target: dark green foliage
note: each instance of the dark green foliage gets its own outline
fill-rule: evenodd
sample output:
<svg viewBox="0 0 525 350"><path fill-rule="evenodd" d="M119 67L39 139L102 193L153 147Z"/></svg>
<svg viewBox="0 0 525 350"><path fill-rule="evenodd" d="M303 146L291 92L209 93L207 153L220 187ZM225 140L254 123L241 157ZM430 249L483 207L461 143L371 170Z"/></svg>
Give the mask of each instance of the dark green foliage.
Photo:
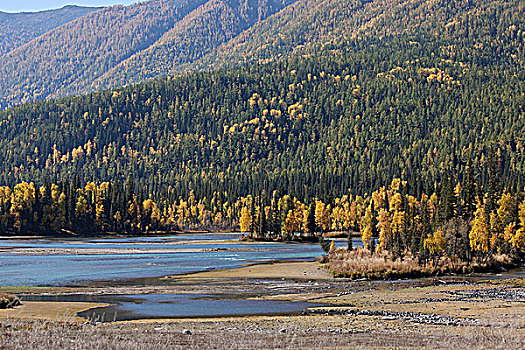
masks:
<svg viewBox="0 0 525 350"><path fill-rule="evenodd" d="M315 203L311 203L309 206L308 210L307 225L308 232L311 234L314 234L317 230L317 226L315 220Z"/></svg>
<svg viewBox="0 0 525 350"><path fill-rule="evenodd" d="M323 237L324 236L319 236L319 242L323 251L326 253L327 253L330 251L330 247L332 243L332 241Z"/></svg>

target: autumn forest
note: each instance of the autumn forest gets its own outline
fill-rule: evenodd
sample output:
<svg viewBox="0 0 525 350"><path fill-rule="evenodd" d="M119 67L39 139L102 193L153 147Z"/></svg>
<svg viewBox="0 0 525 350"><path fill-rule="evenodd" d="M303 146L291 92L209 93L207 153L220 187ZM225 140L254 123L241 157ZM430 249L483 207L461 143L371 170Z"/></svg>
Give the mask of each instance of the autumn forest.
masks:
<svg viewBox="0 0 525 350"><path fill-rule="evenodd" d="M440 2L434 17L425 18L434 2L419 1L409 6L398 0L389 9L367 1L324 1L310 13L304 8L309 1L294 3L300 29L282 24L290 22L288 2L270 2L267 12L244 12L246 29L251 35L231 33L205 45L190 61L177 57L188 66L153 70L139 53L126 62L145 74L121 79L139 84L53 100L42 99L64 95L68 87L60 86L50 93L25 80L9 87L9 107L0 111L0 184L0 231L4 235L38 234L151 233L192 229L217 230L241 230L248 239L275 240L313 240L329 232L361 236L365 250L371 254L388 253L393 260L409 256L420 264L439 266L444 259L482 265L498 259L508 261L522 257L525 247L525 146L524 142L525 90L523 6L515 1L478 1ZM152 20L166 26L193 9L184 1L178 9ZM89 92L94 83L75 78L74 92ZM171 60L174 54L161 44L148 48ZM81 58L73 75L97 68ZM183 23L173 37L189 39ZM370 17L382 25L375 31L367 24ZM14 51L5 57L15 60L21 51ZM0 72L9 72L8 61ZM55 79L51 70L45 79ZM284 28L279 36L274 30ZM326 253L335 254L329 246Z"/></svg>

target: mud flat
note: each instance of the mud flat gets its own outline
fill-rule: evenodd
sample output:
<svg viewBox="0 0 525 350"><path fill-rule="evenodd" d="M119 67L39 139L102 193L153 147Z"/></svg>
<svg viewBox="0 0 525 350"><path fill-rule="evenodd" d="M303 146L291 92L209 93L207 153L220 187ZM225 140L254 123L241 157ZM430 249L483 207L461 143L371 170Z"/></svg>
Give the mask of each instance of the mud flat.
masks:
<svg viewBox="0 0 525 350"><path fill-rule="evenodd" d="M140 249L118 248L109 249L93 248L72 249L64 248L6 248L2 249L0 246L0 253L8 253L20 255L46 256L57 255L99 255L124 254L128 255L135 254L160 254L183 253L195 253L219 251L224 252L238 252L271 251L271 249L255 248L202 248L193 249L177 248L153 249L145 247ZM179 245L184 246L184 244Z"/></svg>
<svg viewBox="0 0 525 350"><path fill-rule="evenodd" d="M304 279L327 280L333 280L333 278L327 269L317 262L272 262L274 263L258 264L235 269L222 269L209 271L186 275L170 276L170 278L185 279L224 279L235 278L268 279Z"/></svg>
<svg viewBox="0 0 525 350"><path fill-rule="evenodd" d="M83 302L32 302L24 301L21 305L11 309L6 309L0 310L0 320L8 320L12 319L25 320L43 320L69 322L85 322L86 320L77 316L77 313L91 309L91 308L108 306L107 304L103 304Z"/></svg>

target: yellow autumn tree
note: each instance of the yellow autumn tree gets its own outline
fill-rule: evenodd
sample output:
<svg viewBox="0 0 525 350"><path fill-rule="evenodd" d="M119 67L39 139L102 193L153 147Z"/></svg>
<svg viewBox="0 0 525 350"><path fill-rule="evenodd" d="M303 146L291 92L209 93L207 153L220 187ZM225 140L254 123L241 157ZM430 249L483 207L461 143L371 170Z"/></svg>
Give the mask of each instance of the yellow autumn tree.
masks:
<svg viewBox="0 0 525 350"><path fill-rule="evenodd" d="M438 257L445 251L447 243L445 236L441 230L437 230L432 234L428 234L427 238L424 241L424 248L428 250L431 256Z"/></svg>
<svg viewBox="0 0 525 350"><path fill-rule="evenodd" d="M297 200L297 198L293 198L293 207L288 211L282 226L282 231L289 235L302 232L307 225L307 214L305 218L305 211L308 215L308 211L306 205Z"/></svg>
<svg viewBox="0 0 525 350"><path fill-rule="evenodd" d="M391 227L391 220L390 213L384 209L380 209L378 216L377 228L379 232L379 239L378 250L387 250L390 248L392 240Z"/></svg>
<svg viewBox="0 0 525 350"><path fill-rule="evenodd" d="M327 205L321 201L317 200L316 199L315 213L315 217L316 225L322 229L322 231L327 231L330 227L330 205Z"/></svg>
<svg viewBox="0 0 525 350"><path fill-rule="evenodd" d="M248 207L247 206L243 206L241 210L239 221L239 223L240 229L242 233L249 232L252 224L252 216Z"/></svg>
<svg viewBox="0 0 525 350"><path fill-rule="evenodd" d="M179 204L177 207L176 214L177 222L179 226L180 227L188 227L190 223L189 221L190 211L188 207L188 203L181 198L179 200Z"/></svg>
<svg viewBox="0 0 525 350"><path fill-rule="evenodd" d="M332 211L331 218L331 226L332 230L339 231L343 229L343 224L345 220L344 215L344 211L341 205L340 199L338 197L335 201L335 205Z"/></svg>
<svg viewBox="0 0 525 350"><path fill-rule="evenodd" d="M11 204L10 213L12 216L14 222L13 225L15 229L19 231L25 224L29 218L35 201L36 190L33 183L22 182L22 183L16 185L13 190L11 194Z"/></svg>
<svg viewBox="0 0 525 350"><path fill-rule="evenodd" d="M147 231L148 231L158 224L160 220L161 214L156 203L152 200L150 199L146 199L143 203L142 205L144 218L146 219L146 225L148 226L141 228L143 229Z"/></svg>
<svg viewBox="0 0 525 350"><path fill-rule="evenodd" d="M352 204L354 209L356 209L355 203L350 201L352 200L346 195L341 198L343 220L342 225L343 229L348 232L351 228L355 226L355 211L352 211Z"/></svg>
<svg viewBox="0 0 525 350"><path fill-rule="evenodd" d="M514 252L517 252L525 247L525 200L520 204L518 216L519 214L520 227L516 230L514 234L510 235L510 243Z"/></svg>
<svg viewBox="0 0 525 350"><path fill-rule="evenodd" d="M373 230L372 223L373 225L372 209L370 205L369 205L366 210L360 226L361 227L362 241L364 245L364 247L368 250L370 250L372 244L373 234Z"/></svg>
<svg viewBox="0 0 525 350"><path fill-rule="evenodd" d="M4 213L0 215L0 230L4 231L7 227L10 219L10 213L9 213L11 194L11 189L8 187L0 187L0 213Z"/></svg>
<svg viewBox="0 0 525 350"><path fill-rule="evenodd" d="M492 249L497 249L499 253L509 244L505 237L508 233L507 231L512 228L510 226L512 219L512 212L516 204L516 200L510 193L504 193L498 201L498 209L490 214L491 245Z"/></svg>
<svg viewBox="0 0 525 350"><path fill-rule="evenodd" d="M397 194L393 195L390 203L391 221L391 242L396 243L401 238L405 231L406 219L406 213L403 209L403 196L399 193L395 193ZM397 248L398 254L401 248L398 243L393 245Z"/></svg>
<svg viewBox="0 0 525 350"><path fill-rule="evenodd" d="M469 234L470 246L473 251L478 253L479 262L483 261L482 260L482 256L490 251L490 229L485 210L485 204L479 200L477 204L477 208L475 212L475 215L471 223L472 227Z"/></svg>
<svg viewBox="0 0 525 350"><path fill-rule="evenodd" d="M67 201L66 195L62 192L58 198L58 202L56 214L56 219L57 225L58 227L62 227L66 225L67 224L66 215L67 211L66 204L66 199Z"/></svg>

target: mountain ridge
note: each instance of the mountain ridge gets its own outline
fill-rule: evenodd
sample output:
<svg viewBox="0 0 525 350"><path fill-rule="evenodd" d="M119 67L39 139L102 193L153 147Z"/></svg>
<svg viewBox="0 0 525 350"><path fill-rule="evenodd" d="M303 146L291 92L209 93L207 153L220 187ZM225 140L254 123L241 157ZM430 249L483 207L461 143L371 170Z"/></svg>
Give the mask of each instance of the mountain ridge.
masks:
<svg viewBox="0 0 525 350"><path fill-rule="evenodd" d="M223 42L227 42L238 35L258 21L263 19L296 0L256 1L236 1L212 0L203 4L178 22L156 42L144 50L135 54L95 80L93 87L97 90L122 86L133 83L137 83L162 76L178 74L184 72L184 67L204 56ZM157 67L157 60L171 63L161 68ZM123 75L128 76L132 74L131 78L126 79Z"/></svg>
<svg viewBox="0 0 525 350"><path fill-rule="evenodd" d="M82 16L94 11L100 10L100 7L90 7L71 5L56 9L33 12L23 12L13 13L0 11L0 57L5 54L27 43L51 30Z"/></svg>
<svg viewBox="0 0 525 350"><path fill-rule="evenodd" d="M128 80L124 75L131 71L135 75L144 74L140 66L133 70L128 66L123 69L115 70L119 65L133 62L134 56L144 59L154 73L145 76L150 78L173 73L171 58L175 58L183 62L199 57L222 42L229 40L257 21L261 20L296 0L199 0L195 1L152 0L124 7L109 7L76 19L37 38L5 55L0 63L0 75L6 77L0 83L0 93L5 97L0 103L0 108L23 102L59 97L143 81L133 76ZM162 60L156 60L155 54L149 55L148 49L155 50L156 45L166 48ZM104 80L116 71L117 83ZM178 51L187 52L186 56L179 54ZM168 43L162 44L161 38Z"/></svg>

